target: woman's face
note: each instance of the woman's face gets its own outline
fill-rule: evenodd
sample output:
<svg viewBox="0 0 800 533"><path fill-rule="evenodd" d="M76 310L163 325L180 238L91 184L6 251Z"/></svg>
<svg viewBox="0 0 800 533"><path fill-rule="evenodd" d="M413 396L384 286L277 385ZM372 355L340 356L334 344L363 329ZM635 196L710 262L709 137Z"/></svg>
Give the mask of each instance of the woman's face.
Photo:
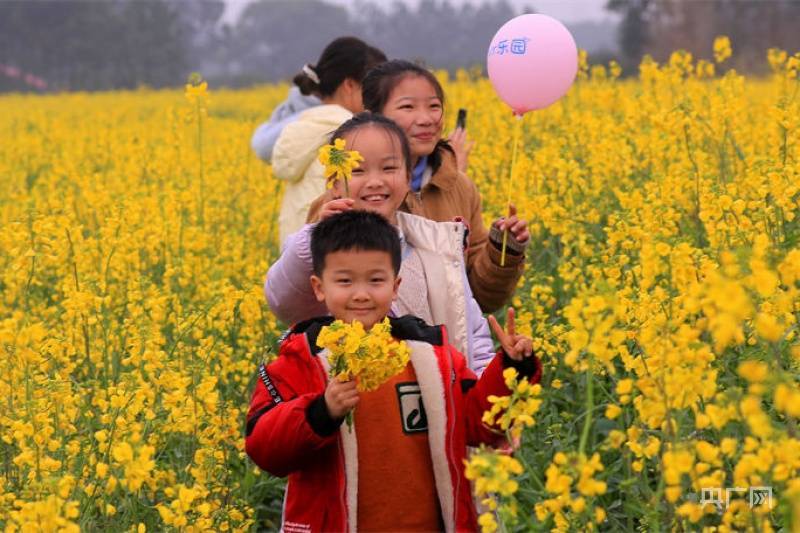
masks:
<svg viewBox="0 0 800 533"><path fill-rule="evenodd" d="M415 160L421 157L431 154L440 138L442 130L443 105L434 88L429 81L419 75L408 75L401 79L390 92L388 100L381 113L385 116L395 121L406 133L410 146L412 156Z"/></svg>
<svg viewBox="0 0 800 533"><path fill-rule="evenodd" d="M401 149L400 140L394 135L381 127L365 126L344 135L348 150L357 150L364 159L358 168L353 169L351 178L348 182L349 195L354 201L352 208L376 212L396 224L396 213L409 190L408 173ZM338 196L345 196L345 188L340 179L334 183L334 192Z"/></svg>

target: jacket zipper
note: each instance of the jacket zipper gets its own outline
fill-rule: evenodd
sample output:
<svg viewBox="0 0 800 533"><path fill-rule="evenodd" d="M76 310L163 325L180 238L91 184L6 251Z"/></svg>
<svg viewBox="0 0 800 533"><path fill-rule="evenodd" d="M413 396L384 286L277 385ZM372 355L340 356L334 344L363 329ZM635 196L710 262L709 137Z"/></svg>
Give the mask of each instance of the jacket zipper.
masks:
<svg viewBox="0 0 800 533"><path fill-rule="evenodd" d="M449 454L448 462L453 466L455 454L453 448L454 435L456 422L455 403L453 389L456 385L454 381L449 384L450 389L449 402L452 414L450 423L448 443ZM452 520L453 520L453 532L457 531L458 522L457 518L459 514L458 510L460 498L459 494L461 485L460 468L456 467L451 469L455 472L455 484L453 510L454 509ZM451 351L448 348L449 375L455 376L454 367L454 363Z"/></svg>
<svg viewBox="0 0 800 533"><path fill-rule="evenodd" d="M449 403L453 414L449 434L449 440L448 444L450 460L448 461L452 462L455 456L453 448L453 444L455 428L455 403L453 389L457 384L451 381L450 386L450 396ZM456 531L458 523L457 520L460 497L459 493L461 488L461 469L457 467L453 468L455 475L453 530ZM457 232L458 236L456 245L459 252L459 256L463 258L464 252L464 226L462 221L461 230ZM451 375L455 376L455 381L459 381L455 374L454 363L452 355L448 349L449 368ZM470 338L470 332L467 330L467 342ZM469 323L467 327L469 330Z"/></svg>
<svg viewBox="0 0 800 533"><path fill-rule="evenodd" d="M350 531L349 524L349 512L347 506L346 495L347 477L344 453L343 452L340 439L337 435L337 449L342 470L344 483L343 488L340 482L340 498L339 502L341 505L343 521L343 531ZM323 366L319 360L319 356L315 355L317 368L322 376L323 382L327 384L328 380L328 376L325 374ZM303 338L309 353L313 353L310 347L307 335L304 335Z"/></svg>

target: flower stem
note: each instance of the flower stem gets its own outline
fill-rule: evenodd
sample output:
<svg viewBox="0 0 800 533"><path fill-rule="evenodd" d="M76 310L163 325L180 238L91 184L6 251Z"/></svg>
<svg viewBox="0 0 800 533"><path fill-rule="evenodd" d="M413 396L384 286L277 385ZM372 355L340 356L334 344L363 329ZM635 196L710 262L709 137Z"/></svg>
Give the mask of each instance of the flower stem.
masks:
<svg viewBox="0 0 800 533"><path fill-rule="evenodd" d="M507 199L506 203L508 207L510 217L510 209L511 197L513 186L514 170L515 170L517 155L517 147L519 143L520 129L523 115L515 114L515 119L513 134L513 143L511 164L509 170L509 175L507 183ZM506 227L503 233L503 239L502 243L500 265L501 267L505 266L505 262L508 234L508 228Z"/></svg>
<svg viewBox="0 0 800 533"><path fill-rule="evenodd" d="M591 359L586 372L587 389L586 402L586 415L579 445L579 455L585 455L586 446L588 441L589 434L592 423L592 411L594 406L593 389L593 377Z"/></svg>

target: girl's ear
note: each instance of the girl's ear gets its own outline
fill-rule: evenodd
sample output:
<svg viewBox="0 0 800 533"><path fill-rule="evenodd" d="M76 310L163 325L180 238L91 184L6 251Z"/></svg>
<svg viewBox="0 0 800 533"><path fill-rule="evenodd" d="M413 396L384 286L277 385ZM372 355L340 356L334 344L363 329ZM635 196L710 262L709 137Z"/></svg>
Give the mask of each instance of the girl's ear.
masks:
<svg viewBox="0 0 800 533"><path fill-rule="evenodd" d="M318 302L324 302L325 300L324 290L322 280L317 276L313 274L310 278L310 282L316 298Z"/></svg>
<svg viewBox="0 0 800 533"><path fill-rule="evenodd" d="M353 78L345 78L342 82L348 90L348 91L361 93L361 84Z"/></svg>

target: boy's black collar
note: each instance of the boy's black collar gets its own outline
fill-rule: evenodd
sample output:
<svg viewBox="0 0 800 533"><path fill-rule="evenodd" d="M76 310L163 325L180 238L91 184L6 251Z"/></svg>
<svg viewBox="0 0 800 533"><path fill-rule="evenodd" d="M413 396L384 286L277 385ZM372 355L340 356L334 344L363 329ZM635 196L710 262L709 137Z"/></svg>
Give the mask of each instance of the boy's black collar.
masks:
<svg viewBox="0 0 800 533"><path fill-rule="evenodd" d="M412 315L406 315L398 318L389 317L392 336L400 340L412 340L425 342L435 346L443 345L442 331L440 326L431 326L421 319ZM291 330L291 334L305 334L313 353L317 354L321 349L315 344L322 327L329 325L334 321L332 316L313 318L296 324Z"/></svg>

